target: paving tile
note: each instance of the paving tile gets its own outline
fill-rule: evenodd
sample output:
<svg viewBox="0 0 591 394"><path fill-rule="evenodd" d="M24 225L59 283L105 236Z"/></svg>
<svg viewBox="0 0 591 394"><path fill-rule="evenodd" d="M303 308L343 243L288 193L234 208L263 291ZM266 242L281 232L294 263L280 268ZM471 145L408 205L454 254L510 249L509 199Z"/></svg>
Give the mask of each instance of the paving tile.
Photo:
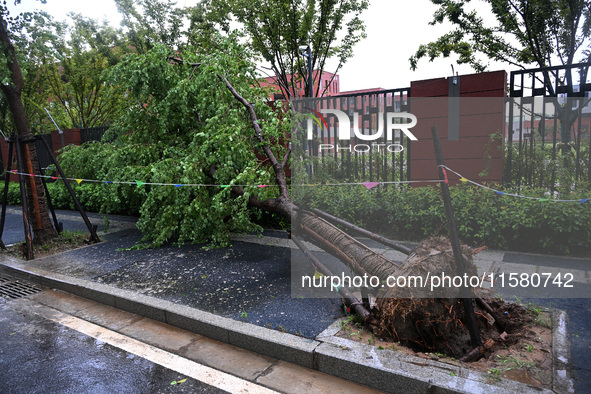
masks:
<svg viewBox="0 0 591 394"><path fill-rule="evenodd" d="M119 331L125 327L136 322L143 317L131 313L120 310L116 308L95 303L94 305L79 311L74 314L78 317L85 320L107 328L115 331Z"/></svg>
<svg viewBox="0 0 591 394"><path fill-rule="evenodd" d="M36 301L47 306L57 309L68 314L76 314L77 312L90 307L96 305L96 302L83 298L58 290L48 290L37 294L32 297Z"/></svg>
<svg viewBox="0 0 591 394"><path fill-rule="evenodd" d="M228 344L207 338L203 337L202 339L193 343L183 350L181 354L185 357L195 361L237 376L248 380L253 381L276 362L277 360Z"/></svg>
<svg viewBox="0 0 591 394"><path fill-rule="evenodd" d="M143 318L120 330L120 333L160 348L173 352L177 352L182 348L188 345L192 342L201 338L199 335L156 321L147 318Z"/></svg>
<svg viewBox="0 0 591 394"><path fill-rule="evenodd" d="M281 361L275 365L256 380L257 383L282 392L302 394L303 393L338 393L342 394L351 393L361 394L380 393L378 391L341 379L316 371L289 363Z"/></svg>

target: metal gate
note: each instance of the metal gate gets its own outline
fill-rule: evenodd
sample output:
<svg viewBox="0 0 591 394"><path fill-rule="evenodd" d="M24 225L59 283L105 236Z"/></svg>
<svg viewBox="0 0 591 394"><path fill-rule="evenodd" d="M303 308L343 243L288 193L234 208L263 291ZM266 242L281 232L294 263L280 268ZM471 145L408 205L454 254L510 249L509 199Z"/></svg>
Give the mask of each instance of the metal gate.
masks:
<svg viewBox="0 0 591 394"><path fill-rule="evenodd" d="M307 141L301 141L308 155L316 159L312 173L324 173L343 181L354 182L385 182L404 181L409 179L410 145L408 138L401 133L396 134L394 141L387 141L385 135L371 142L360 140L352 131L350 142L345 143L337 138L342 126L334 114L324 113L323 122L314 123L314 139ZM304 114L306 110L320 114L322 109L335 109L345 112L352 121L345 128L353 130L354 122L358 122L357 127L363 135L373 135L380 125L386 124L386 114L392 112L409 112L410 87L401 89L378 90L366 92L292 101L292 109L297 113Z"/></svg>
<svg viewBox="0 0 591 394"><path fill-rule="evenodd" d="M505 176L504 184L521 190L523 186L541 188L553 194L557 191L569 192L581 187L588 188L591 183L591 161L590 146L591 112L590 99L591 85L589 70L591 63L568 65L515 71L511 72L509 84L510 93L508 115Z"/></svg>

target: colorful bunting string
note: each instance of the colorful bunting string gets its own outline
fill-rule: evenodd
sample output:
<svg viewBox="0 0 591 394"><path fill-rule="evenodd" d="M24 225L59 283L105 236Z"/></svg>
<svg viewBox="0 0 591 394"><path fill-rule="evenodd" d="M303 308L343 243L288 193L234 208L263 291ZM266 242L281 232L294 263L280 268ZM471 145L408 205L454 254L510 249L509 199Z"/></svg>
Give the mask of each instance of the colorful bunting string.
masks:
<svg viewBox="0 0 591 394"><path fill-rule="evenodd" d="M537 200L541 202L577 202L581 205L590 201L590 198L570 200L541 198L503 192L481 184L464 177L459 173L446 166L439 166L442 170L445 180L428 180L406 181L361 182L357 183L338 183L308 184L298 185L298 187L340 186L348 186L361 185L370 190L380 185L394 184L431 183L448 183L448 171L458 176L460 181L466 183L470 183L474 185L491 191L500 196L507 196ZM206 184L190 184L168 183L159 183L145 182L137 180L132 181L106 181L76 178L63 178L65 181L74 181L78 183L86 182L110 184L122 184L135 185L139 187L147 185L154 186L173 186L177 188L184 187L215 187L228 188L233 186L242 187L256 187L260 188L273 187L277 187L277 185L228 185ZM23 173L13 170L8 172L15 175L47 178L57 180L62 178L53 176Z"/></svg>
<svg viewBox="0 0 591 394"><path fill-rule="evenodd" d="M375 187L379 185L381 183L377 182L364 182L366 183L361 183L369 190L370 190Z"/></svg>
<svg viewBox="0 0 591 394"><path fill-rule="evenodd" d="M218 187L227 188L233 186L244 187L248 187L251 185L226 185L204 184L189 184L167 183L160 183L144 182L139 180L129 181L105 181L89 179L73 178L62 178L54 176L32 174L26 173L20 173L14 169L8 172L15 175L45 178L54 180L63 179L67 181L74 181L79 184L85 182L111 184L122 184L135 185L139 187L147 185L154 186L173 186L178 188L181 187ZM260 188L271 187L276 185L255 185Z"/></svg>
<svg viewBox="0 0 591 394"><path fill-rule="evenodd" d="M330 186L347 186L362 185L369 190L379 185L399 185L404 184L423 183L440 183L443 181L437 180L418 180L414 181L391 181L369 182L363 182L341 183L327 183L305 184L301 184L296 187L307 187Z"/></svg>
<svg viewBox="0 0 591 394"><path fill-rule="evenodd" d="M446 167L442 165L437 166L441 169L444 176L444 179L443 183L448 184L449 184L448 176L446 171Z"/></svg>
<svg viewBox="0 0 591 394"><path fill-rule="evenodd" d="M445 169L458 176L460 181L466 183L470 183L474 185L485 189L490 190L497 194L501 196L509 196L513 197L530 199L535 200L542 202L577 202L581 205L590 200L588 199L576 199L569 200L557 199L553 199L534 197L521 195L517 194L507 193L494 189L476 182L468 179L463 176L457 172L445 166L440 167L445 170Z"/></svg>
<svg viewBox="0 0 591 394"><path fill-rule="evenodd" d="M79 184L83 182L101 183L108 184L122 184L135 185L139 187L147 185L154 186L173 186L177 188L182 187L215 187L228 188L233 186L242 187L256 187L260 188L277 187L277 185L268 185L264 184L260 185L229 185L207 184L190 184L168 183L160 183L144 182L139 180L129 181L105 181L88 179L72 178L62 178L68 181L75 181ZM363 185L369 190L379 185L392 184L428 183L439 183L439 180L426 180L422 181L397 181L375 182L349 183L337 183L315 184L306 184L300 185L297 187L337 186L342 186ZM45 175L46 176L24 173L20 173L12 169L11 174L35 177L49 178L54 180L63 179L58 177Z"/></svg>

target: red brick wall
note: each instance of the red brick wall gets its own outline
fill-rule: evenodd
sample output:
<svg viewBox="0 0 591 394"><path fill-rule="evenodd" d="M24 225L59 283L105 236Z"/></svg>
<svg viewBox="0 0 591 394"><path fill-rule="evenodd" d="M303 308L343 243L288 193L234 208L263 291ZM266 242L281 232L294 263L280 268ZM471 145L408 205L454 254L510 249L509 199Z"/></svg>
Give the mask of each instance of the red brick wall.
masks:
<svg viewBox="0 0 591 394"><path fill-rule="evenodd" d="M491 140L491 134L504 132L504 106L502 98L506 96L506 85L507 77L505 71L498 71L460 76L460 102L459 139L455 141L448 140L448 99L449 83L448 78L442 78L411 82L411 113L417 116L418 124L410 130L419 140L411 142L411 180L429 180L438 179L438 174L431 132L431 126L437 126L441 142L444 159L447 166L474 181L488 183L502 183L504 153L501 149L502 139ZM457 176L450 176L450 182L457 183ZM488 168L488 173L482 178L479 174Z"/></svg>
<svg viewBox="0 0 591 394"><path fill-rule="evenodd" d="M81 145L80 130L78 129L68 129L63 131L64 139L65 146L72 144L77 145ZM61 141L61 137L57 130L51 131L52 137L52 142L54 153L57 157L58 152L62 147ZM8 143L2 138L0 138L0 148L2 152L2 158L4 166L4 169L6 169L8 157ZM12 169L15 170L17 169L16 160L16 156L13 150L13 160ZM17 176L11 175L11 181L18 181Z"/></svg>

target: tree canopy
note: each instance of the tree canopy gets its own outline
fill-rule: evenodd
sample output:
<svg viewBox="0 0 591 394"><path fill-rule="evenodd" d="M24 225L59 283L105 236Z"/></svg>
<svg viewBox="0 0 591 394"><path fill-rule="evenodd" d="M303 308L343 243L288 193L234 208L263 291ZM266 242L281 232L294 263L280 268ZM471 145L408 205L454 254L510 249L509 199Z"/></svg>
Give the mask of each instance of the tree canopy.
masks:
<svg viewBox="0 0 591 394"><path fill-rule="evenodd" d="M26 115L33 133L41 133L56 128L46 113L47 108L60 128L81 128L107 125L113 121L113 110L118 99L104 83L103 71L115 64L129 50L121 30L113 28L105 22L99 23L98 21L75 14L69 14L69 22L58 22L46 13L38 11L22 13L11 17L3 7L9 37L14 44L16 55L23 75L22 98ZM0 127L8 132L14 129L13 117L7 110L6 95L0 96ZM4 83L9 80L8 67L1 70Z"/></svg>
<svg viewBox="0 0 591 394"><path fill-rule="evenodd" d="M291 79L290 75L308 78L307 60L300 55L299 47L311 45L312 69L321 72L326 70L328 59L336 59L338 63L336 69L326 71L336 72L353 54L353 48L365 35L365 26L361 18L362 12L368 8L369 1L365 0L269 0L254 2L246 0L205 0L199 9L202 13L194 13L193 21L201 21L200 25L211 28L212 24L217 24L219 30L230 31L232 20L241 23L252 49L268 63L285 97L292 97L298 78ZM323 93L318 85L313 95L318 96Z"/></svg>
<svg viewBox="0 0 591 394"><path fill-rule="evenodd" d="M175 2L171 0L160 0L156 1L150 0L115 0L116 5L119 12L123 18L122 25L125 29L128 41L135 51L139 53L143 53L151 49L158 44L162 44L172 49L178 49L186 39L187 34L185 23L189 19L185 19L188 14L188 10L183 8L177 7Z"/></svg>
<svg viewBox="0 0 591 394"><path fill-rule="evenodd" d="M420 46L410 59L411 69L417 69L419 60L426 57L431 61L438 57L448 57L452 54L458 55L458 64L469 64L478 72L486 69L489 60L502 62L523 68L530 66L545 67L554 65L558 62L562 64L572 64L578 58L589 58L588 46L591 29L591 0L482 0L476 3L487 4L486 11L480 13L469 6L475 3L468 0L430 0L439 7L433 16L432 25L448 22L452 25L453 29L436 40ZM489 10L495 21L493 26L487 26L483 14Z"/></svg>
<svg viewBox="0 0 591 394"><path fill-rule="evenodd" d="M105 126L112 122L116 106L119 98L110 86L105 84L103 72L116 64L129 49L122 37L122 32L109 26L106 21L101 23L78 14L70 14L72 26L66 29L62 33L52 44L55 49L51 55L46 57L45 65L41 69L40 78L44 83L43 89L47 98L51 103L53 115L60 119L62 128L84 128Z"/></svg>
<svg viewBox="0 0 591 394"><path fill-rule="evenodd" d="M218 245L228 243L230 231L251 231L258 228L252 221L247 205L250 197L257 196L263 199L277 194L277 187L260 188L256 185L274 185L272 169L265 161L257 158L258 141L243 107L236 101L219 76L226 78L250 103L254 103L267 139L276 142L286 134L277 111L266 104L267 93L251 86L256 79L252 55L232 39L220 40L220 48L206 53L198 53L190 47L182 56L159 43L143 54L130 55L110 70L108 82L129 94L119 107L118 117L109 132L119 135L113 143L94 143L87 147L72 147L62 155L62 162L68 173L81 178L111 181L133 181L175 184L180 186L155 186L105 185L101 192L110 203L116 204L123 199L137 202L142 216L138 224L148 242L158 245L171 240L182 242L212 241ZM276 143L272 147L280 157L287 148ZM232 186L239 187L242 193L237 194Z"/></svg>
<svg viewBox="0 0 591 394"><path fill-rule="evenodd" d="M29 125L33 132L39 130L47 120L47 116L42 108L48 103L43 92L44 86L44 80L39 77L39 71L43 66L45 57L54 49L51 44L55 39L63 25L53 23L51 16L43 12L27 12L16 15L10 15L6 6L0 4L0 11L7 36L15 49L16 60L19 66L22 81L17 83ZM3 52L3 62L6 66L0 68L0 79L4 94L0 94L0 127L6 134L16 128L14 119L10 111L6 93L6 89L16 88L11 66L13 62L7 52Z"/></svg>

